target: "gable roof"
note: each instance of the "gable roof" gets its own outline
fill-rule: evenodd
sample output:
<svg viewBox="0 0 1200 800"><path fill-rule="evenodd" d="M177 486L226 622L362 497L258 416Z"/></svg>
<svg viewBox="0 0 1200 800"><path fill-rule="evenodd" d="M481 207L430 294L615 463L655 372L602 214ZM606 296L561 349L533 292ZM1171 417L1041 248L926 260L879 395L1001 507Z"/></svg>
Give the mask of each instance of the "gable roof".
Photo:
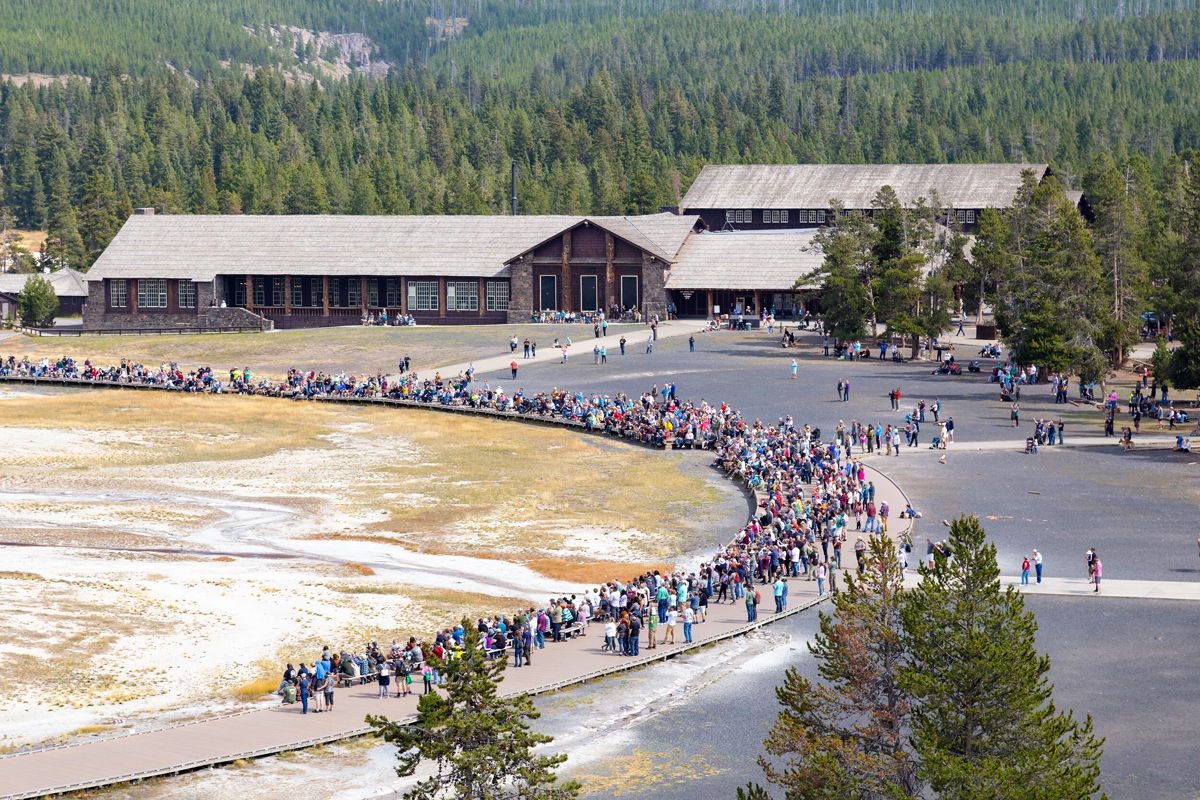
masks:
<svg viewBox="0 0 1200 800"><path fill-rule="evenodd" d="M903 204L908 205L936 190L941 206L953 208L1005 208L1010 206L1022 181L1022 171L1032 169L1040 181L1050 172L1047 164L1020 164L834 165L801 164L793 165L706 165L684 196L680 207L688 212L698 209L758 208L777 209L829 209L831 199L839 199L846 208L870 208L876 193L883 185L892 186Z"/></svg>
<svg viewBox="0 0 1200 800"><path fill-rule="evenodd" d="M825 254L813 243L816 229L776 232L717 233L706 232L693 235L681 251L666 280L666 289L712 289L789 291L797 280L812 274L822 266ZM813 285L801 288L815 288L820 282L814 278Z"/></svg>
<svg viewBox="0 0 1200 800"><path fill-rule="evenodd" d="M129 218L87 275L88 280L137 277L176 278L210 281L218 274L269 274L320 275L334 273L367 276L400 274L457 277L496 277L508 275L507 262L587 219L669 263L694 223L653 219L675 215L661 214L643 217L519 216L379 216L135 215Z"/></svg>
<svg viewBox="0 0 1200 800"><path fill-rule="evenodd" d="M87 279L83 273L70 269L62 269L41 275L52 285L57 296L61 297L70 296L87 296L86 282ZM23 290L26 282L34 273L0 273L0 293L17 295Z"/></svg>

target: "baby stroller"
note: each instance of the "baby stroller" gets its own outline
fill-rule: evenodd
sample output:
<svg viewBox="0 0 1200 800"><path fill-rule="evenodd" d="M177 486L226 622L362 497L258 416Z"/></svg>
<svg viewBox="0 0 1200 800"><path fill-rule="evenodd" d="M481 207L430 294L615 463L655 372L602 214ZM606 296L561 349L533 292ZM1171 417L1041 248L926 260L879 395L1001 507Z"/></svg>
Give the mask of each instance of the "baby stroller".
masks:
<svg viewBox="0 0 1200 800"><path fill-rule="evenodd" d="M1032 436L1027 438L1024 452L1027 454L1038 454L1038 441Z"/></svg>
<svg viewBox="0 0 1200 800"><path fill-rule="evenodd" d="M930 444L929 449L946 449L946 446L942 436L934 436Z"/></svg>

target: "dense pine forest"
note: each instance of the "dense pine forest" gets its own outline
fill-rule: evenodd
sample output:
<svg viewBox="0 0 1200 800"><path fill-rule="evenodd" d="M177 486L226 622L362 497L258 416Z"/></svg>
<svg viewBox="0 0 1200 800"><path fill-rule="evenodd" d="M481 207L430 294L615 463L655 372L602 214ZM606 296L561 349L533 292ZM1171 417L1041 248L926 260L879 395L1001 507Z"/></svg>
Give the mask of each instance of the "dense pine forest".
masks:
<svg viewBox="0 0 1200 800"><path fill-rule="evenodd" d="M1200 142L1200 10L1177 0L1001 0L984 8L969 0L630 0L488 0L428 3L393 0L209 0L167 4L149 0L14 0L0 7L0 68L4 73L55 75L56 80L12 80L0 85L0 204L11 226L48 229L56 260L86 269L135 205L182 213L503 213L511 162L519 166L522 212L640 212L675 203L704 162L1049 161L1064 183L1077 188L1097 158L1104 155L1124 174L1136 169L1156 198L1163 196ZM283 29L365 35L373 73L353 69L340 77L317 65L337 60L328 43L270 35Z"/></svg>

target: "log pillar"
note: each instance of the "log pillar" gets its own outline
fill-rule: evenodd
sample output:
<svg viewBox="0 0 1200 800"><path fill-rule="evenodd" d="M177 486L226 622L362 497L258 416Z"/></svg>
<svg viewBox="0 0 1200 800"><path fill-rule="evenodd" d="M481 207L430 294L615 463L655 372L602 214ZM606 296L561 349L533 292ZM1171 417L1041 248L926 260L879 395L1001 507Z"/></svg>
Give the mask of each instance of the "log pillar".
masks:
<svg viewBox="0 0 1200 800"><path fill-rule="evenodd" d="M322 293L323 315L328 317L330 313L329 286L329 280L328 276L324 276L321 278L322 282Z"/></svg>
<svg viewBox="0 0 1200 800"><path fill-rule="evenodd" d="M705 290L707 307L706 317L711 319L715 318L713 298L713 290Z"/></svg>
<svg viewBox="0 0 1200 800"><path fill-rule="evenodd" d="M249 310L253 310L254 303L253 302L253 276L246 274L244 278L245 307Z"/></svg>
<svg viewBox="0 0 1200 800"><path fill-rule="evenodd" d="M561 310L568 313L571 309L571 301L572 297L570 261L571 255L571 242L572 232L568 230L563 233L560 279Z"/></svg>
<svg viewBox="0 0 1200 800"><path fill-rule="evenodd" d="M480 278L478 281L478 316L483 317L486 313L486 287L484 278Z"/></svg>
<svg viewBox="0 0 1200 800"><path fill-rule="evenodd" d="M405 277L400 277L400 304L401 316L409 314L408 297L408 279Z"/></svg>
<svg viewBox="0 0 1200 800"><path fill-rule="evenodd" d="M605 247L606 257L604 287L604 301L597 304L603 309L607 310L611 308L615 300L616 291L614 262L615 256L615 240L611 233L605 231Z"/></svg>
<svg viewBox="0 0 1200 800"><path fill-rule="evenodd" d="M361 313L364 314L368 313L368 302L369 298L368 291L368 279L365 277L360 277L360 297Z"/></svg>
<svg viewBox="0 0 1200 800"><path fill-rule="evenodd" d="M438 293L439 291L438 314L439 318L445 318L447 310L446 307L447 296L446 279L443 277L438 279L439 283Z"/></svg>
<svg viewBox="0 0 1200 800"><path fill-rule="evenodd" d="M292 277L288 275L284 277L284 302L285 315L292 315Z"/></svg>
<svg viewBox="0 0 1200 800"><path fill-rule="evenodd" d="M754 300L755 314L761 316L762 312L761 299L761 290L754 290Z"/></svg>

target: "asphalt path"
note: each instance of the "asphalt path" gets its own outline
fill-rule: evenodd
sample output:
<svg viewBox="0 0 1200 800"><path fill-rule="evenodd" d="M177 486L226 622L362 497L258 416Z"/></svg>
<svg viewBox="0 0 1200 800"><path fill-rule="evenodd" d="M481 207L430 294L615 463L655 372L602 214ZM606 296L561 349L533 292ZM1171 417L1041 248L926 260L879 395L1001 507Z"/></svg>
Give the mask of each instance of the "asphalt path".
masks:
<svg viewBox="0 0 1200 800"><path fill-rule="evenodd" d="M966 513L980 516L997 547L1002 573L1017 574L1021 556L1036 547L1044 554L1048 576L1084 577L1084 552L1090 545L1101 551L1106 578L1200 582L1195 526L1200 458L1154 450L1123 453L1117 448L1043 448L1039 455L1024 455L1022 446L1035 418L1067 418L1066 437L1101 434L1103 418L1095 410L1054 404L1046 387L1025 387L1021 399L1022 427L1014 431L996 386L985 379L995 361L983 360L984 372L957 377L933 375L931 362L845 361L823 357L816 336L802 333L800 348L782 349L776 336L758 332L697 332L694 353L684 335L658 342L648 355L643 337L631 336L624 356L610 349L607 364L594 365L588 339L576 341L568 364L546 363L522 368L515 384L506 372L478 376L494 385L534 392L562 386L587 393L638 393L673 381L681 398L729 403L749 417L773 422L790 413L798 424L816 424L828 438L839 421L899 422L917 400L941 399L944 417L954 417L961 450L929 451L930 425L922 429L920 447L892 458L875 456L870 463L895 478L924 516L915 532L918 543L947 533L940 520ZM1059 705L1095 716L1097 729L1108 738L1103 779L1110 797L1196 798L1200 793L1200 762L1194 758L1194 742L1200 741L1200 717L1193 668L1200 653L1200 602L1041 595L1026 599L1042 627L1038 643L1051 655ZM719 747L703 747L703 759L683 766L675 781L606 785L608 797L634 797L651 787L659 798L692 798L701 784L706 796L730 796L736 786L760 777L754 762L775 707L772 687L780 681L784 664L759 665L707 686L702 696L639 720L630 732L637 747L669 763L673 749L695 737L719 742ZM811 672L813 664L801 645L816 624L816 615L804 615L777 628L795 639L784 662ZM1012 447L971 452L969 442L1011 443ZM836 383L850 379L850 401L835 400ZM891 411L887 393L899 387L902 411ZM974 353L961 347L957 357L965 364ZM791 379L791 359L798 360L798 379Z"/></svg>

